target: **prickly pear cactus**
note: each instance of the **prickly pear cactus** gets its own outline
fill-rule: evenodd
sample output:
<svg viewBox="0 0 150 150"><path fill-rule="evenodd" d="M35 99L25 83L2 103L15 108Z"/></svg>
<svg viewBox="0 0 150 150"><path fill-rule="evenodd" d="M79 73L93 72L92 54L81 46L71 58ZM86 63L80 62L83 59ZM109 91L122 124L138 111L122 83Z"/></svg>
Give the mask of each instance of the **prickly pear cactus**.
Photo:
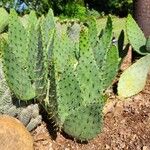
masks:
<svg viewBox="0 0 150 150"><path fill-rule="evenodd" d="M10 88L17 98L21 100L29 100L35 98L39 98L43 97L46 93L46 82L47 78L46 63L46 54L47 45L44 44L42 37L44 36L43 33L49 31L42 31L41 26L42 19L37 19L35 12L31 12L28 17L28 27L25 28L20 21L20 20L17 14L14 10L11 10L9 20L9 25L8 40L9 42L4 46L3 51L4 51L3 56L3 60L4 68L6 79Z"/></svg>
<svg viewBox="0 0 150 150"><path fill-rule="evenodd" d="M42 16L41 18L37 19L35 12L31 12L28 17L27 24L26 26L22 25L15 11L10 12L9 24L8 43L7 41L3 43L3 57L4 71L7 83L11 90L18 99L25 101L38 98L48 113L55 122L59 129L64 131L71 136L80 140L89 140L96 136L101 130L103 118L102 111L106 98L104 93L114 78L117 72L119 64L119 56L117 47L113 46L111 42L112 38L112 22L110 17L108 17L107 25L102 34L98 37L96 25L96 19L91 19L87 23L83 24L75 20L69 21L68 20L64 21L55 20L51 9L46 17ZM18 117L27 127L29 130L41 119L36 117L38 115L37 106L32 104L19 112ZM16 108L13 104L13 109L17 109Z"/></svg>
<svg viewBox="0 0 150 150"><path fill-rule="evenodd" d="M129 42L135 51L142 55L146 55L147 53L145 46L146 42L146 36L145 38L144 34L136 22L132 17L131 15L128 15L126 23L126 29L127 35Z"/></svg>
<svg viewBox="0 0 150 150"><path fill-rule="evenodd" d="M103 34L100 36L98 36L98 33L96 25L96 21L93 17L90 22L90 20L88 20L89 31L90 37L90 42L93 50L94 56L94 57L99 68L99 72L101 80L100 87L100 89L102 92L107 89L109 85L110 86L115 76L116 76L119 64L119 55L118 50L116 46L112 46L112 21L110 15L107 20L106 26L104 30L103 29Z"/></svg>
<svg viewBox="0 0 150 150"><path fill-rule="evenodd" d="M124 71L120 77L118 84L118 95L121 97L129 97L134 95L140 92L144 87L146 83L147 75L150 69L150 63L149 65L150 59L150 38L148 38L144 37L144 33L142 31L138 26L134 19L133 19L131 15L130 14L127 18L126 26L127 34L129 41L129 42L135 51L139 53L139 54L146 55L140 59Z"/></svg>
<svg viewBox="0 0 150 150"><path fill-rule="evenodd" d="M91 139L97 135L101 130L103 118L102 110L106 99L103 93L113 80L118 68L119 56L118 51L116 47L111 45L111 39L112 27L111 18L109 18L106 28L100 40L97 34L95 38L98 45L95 50L92 42L94 42L95 44L94 37L91 37L92 29L94 29L93 25L91 30L81 24L73 23L71 25L67 23L59 23L56 27L54 38L54 43L53 48L51 52L51 66L49 72L49 101L45 101L45 107L47 111L55 122L58 127L63 130L68 134L73 137L80 140L87 140ZM96 52L100 56L96 58ZM102 60L101 63L98 58ZM100 55L102 52L103 56ZM100 51L99 53L96 51ZM102 47L101 49L100 44Z"/></svg>
<svg viewBox="0 0 150 150"><path fill-rule="evenodd" d="M0 7L0 33L3 32L8 25L8 19L9 21L8 17L9 19L9 14L7 12L4 8Z"/></svg>
<svg viewBox="0 0 150 150"><path fill-rule="evenodd" d="M150 55L147 55L145 56L137 61L137 62L132 65L127 69L124 71L119 80L118 87L118 93L120 97L129 97L138 93L143 89L146 83L147 75L150 70Z"/></svg>
<svg viewBox="0 0 150 150"><path fill-rule="evenodd" d="M12 116L18 118L27 128L30 131L37 127L41 122L42 118L40 114L39 116L39 108L38 104L29 104L25 103L13 98L13 97L8 86L4 77L4 74L2 70L2 64L0 60L0 114L4 114Z"/></svg>

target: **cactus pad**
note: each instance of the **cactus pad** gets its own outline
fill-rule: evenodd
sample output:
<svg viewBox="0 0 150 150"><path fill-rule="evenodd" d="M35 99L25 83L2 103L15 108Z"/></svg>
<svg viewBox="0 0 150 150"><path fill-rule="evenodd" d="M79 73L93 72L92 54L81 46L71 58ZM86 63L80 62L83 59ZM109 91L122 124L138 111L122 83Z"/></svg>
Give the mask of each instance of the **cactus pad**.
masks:
<svg viewBox="0 0 150 150"><path fill-rule="evenodd" d="M146 53L145 47L146 39L143 32L142 31L138 25L132 17L131 15L128 15L126 23L126 28L128 39L134 50L138 52L140 54L145 55Z"/></svg>
<svg viewBox="0 0 150 150"><path fill-rule="evenodd" d="M130 67L124 71L120 78L118 85L118 95L121 97L129 97L136 94L141 91L144 87L146 82L148 72L150 71L150 55L147 55L145 56L139 60Z"/></svg>
<svg viewBox="0 0 150 150"><path fill-rule="evenodd" d="M8 19L9 21L8 17L9 19L9 14L7 12L4 8L0 7L0 16L1 14L0 21L0 33L3 32L8 25L8 21L9 23Z"/></svg>

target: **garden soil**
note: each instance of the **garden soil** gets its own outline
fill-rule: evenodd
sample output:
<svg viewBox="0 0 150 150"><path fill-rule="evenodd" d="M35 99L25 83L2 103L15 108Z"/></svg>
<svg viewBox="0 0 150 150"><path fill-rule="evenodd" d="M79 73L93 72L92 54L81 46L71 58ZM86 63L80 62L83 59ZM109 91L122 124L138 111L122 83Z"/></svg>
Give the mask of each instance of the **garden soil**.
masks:
<svg viewBox="0 0 150 150"><path fill-rule="evenodd" d="M125 100L124 99L120 99L114 94L113 90L109 91L109 99L106 104L104 110L104 124L101 133L95 138L86 143L81 143L69 138L65 135L61 133L58 133L54 136L51 131L50 127L47 126L48 122L46 121L44 122L32 132L34 140L34 146L35 150L150 150L150 76L149 74L146 86L144 90L138 94L132 97Z"/></svg>

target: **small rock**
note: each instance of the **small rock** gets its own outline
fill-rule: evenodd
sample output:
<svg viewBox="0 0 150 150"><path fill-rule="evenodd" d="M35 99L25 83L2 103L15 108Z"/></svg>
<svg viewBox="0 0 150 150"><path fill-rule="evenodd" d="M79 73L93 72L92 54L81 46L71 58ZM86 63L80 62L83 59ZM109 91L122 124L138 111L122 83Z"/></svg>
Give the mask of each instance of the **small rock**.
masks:
<svg viewBox="0 0 150 150"><path fill-rule="evenodd" d="M106 150L109 150L110 148L110 146L106 144L105 146Z"/></svg>
<svg viewBox="0 0 150 150"><path fill-rule="evenodd" d="M24 126L20 121L12 117L5 115L1 115L0 118L0 149L3 150L33 150L33 141L32 137L25 127Z"/></svg>
<svg viewBox="0 0 150 150"><path fill-rule="evenodd" d="M150 150L150 148L146 146L145 147L144 145L142 150Z"/></svg>

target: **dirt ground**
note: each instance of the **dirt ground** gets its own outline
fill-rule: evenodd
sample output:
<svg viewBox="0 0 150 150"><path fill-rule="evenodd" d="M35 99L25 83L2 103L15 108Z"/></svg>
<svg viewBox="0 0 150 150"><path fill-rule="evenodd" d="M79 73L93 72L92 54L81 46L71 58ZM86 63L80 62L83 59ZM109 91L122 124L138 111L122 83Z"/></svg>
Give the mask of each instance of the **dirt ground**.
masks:
<svg viewBox="0 0 150 150"><path fill-rule="evenodd" d="M145 89L137 95L132 97L125 100L120 99L112 93L111 94L109 99L105 106L104 111L104 125L102 131L96 138L92 140L87 143L77 143L76 141L67 138L61 134L57 132L57 136L54 140L47 129L51 127L46 127L46 123L44 122L36 129L32 133L34 140L34 144L35 150L150 150L150 76L149 74Z"/></svg>

